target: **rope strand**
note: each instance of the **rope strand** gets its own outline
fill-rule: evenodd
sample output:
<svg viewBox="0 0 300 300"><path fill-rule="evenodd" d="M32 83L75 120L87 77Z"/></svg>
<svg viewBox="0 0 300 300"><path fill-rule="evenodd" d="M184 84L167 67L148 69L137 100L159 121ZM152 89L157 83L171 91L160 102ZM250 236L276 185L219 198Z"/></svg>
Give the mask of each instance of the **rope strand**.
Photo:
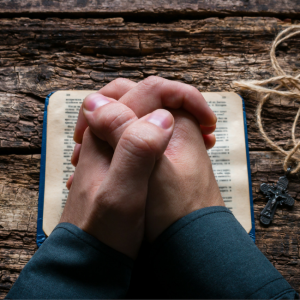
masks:
<svg viewBox="0 0 300 300"><path fill-rule="evenodd" d="M258 128L264 139L272 149L279 152L285 156L283 167L286 172L290 164L291 160L296 163L296 167L290 171L292 175L300 171L300 157L295 157L294 155L300 147L300 139L297 143L295 136L296 127L300 114L300 106L299 108L293 124L291 132L293 144L294 146L292 150L286 151L271 140L267 135L263 128L261 114L263 109L263 105L270 99L270 95L274 94L279 96L294 97L293 101L300 99L300 74L296 76L287 75L280 66L275 55L275 51L278 45L287 39L300 33L300 25L292 25L278 34L273 43L270 52L271 63L277 76L265 80L237 81L233 82L233 84L240 88L255 91L261 94L267 94L259 100L256 112ZM274 83L278 84L273 90L262 86L270 83ZM288 90L286 91L279 90L284 86Z"/></svg>

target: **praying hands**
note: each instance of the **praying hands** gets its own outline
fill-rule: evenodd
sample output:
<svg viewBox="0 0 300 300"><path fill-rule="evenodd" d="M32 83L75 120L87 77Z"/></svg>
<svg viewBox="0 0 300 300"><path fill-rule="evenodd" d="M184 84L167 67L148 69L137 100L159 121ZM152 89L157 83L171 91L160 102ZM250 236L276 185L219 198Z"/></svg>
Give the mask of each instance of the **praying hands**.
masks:
<svg viewBox="0 0 300 300"><path fill-rule="evenodd" d="M244 299L296 299L300 297L255 245L244 229L225 205L216 182L207 150L213 147L216 141L213 133L216 127L216 117L198 90L188 85L155 77L150 77L138 83L123 79L118 79L108 84L99 91L86 97L81 107L74 135L76 145L71 159L76 170L67 183L69 194L60 222L25 267L9 293L6 299L55 299L159 298Z"/></svg>
<svg viewBox="0 0 300 300"><path fill-rule="evenodd" d="M71 161L76 167L75 175L66 184L71 187L67 203L60 222L71 222L113 248L133 258L137 255L143 237L152 242L167 228L176 221L195 210L210 206L225 206L212 171L211 163L206 150L214 145L215 137L211 134L215 128L216 118L199 91L192 87L156 77L152 77L137 84L128 80L118 80L109 84L97 93L89 95L83 102L75 132L75 140L83 144L77 144ZM198 121L188 110L197 116Z"/></svg>

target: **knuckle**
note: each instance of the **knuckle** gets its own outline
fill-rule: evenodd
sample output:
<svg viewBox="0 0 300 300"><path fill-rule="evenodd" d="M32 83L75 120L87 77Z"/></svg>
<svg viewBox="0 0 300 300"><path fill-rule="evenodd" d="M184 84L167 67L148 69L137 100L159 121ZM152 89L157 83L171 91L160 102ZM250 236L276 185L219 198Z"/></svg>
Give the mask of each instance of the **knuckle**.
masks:
<svg viewBox="0 0 300 300"><path fill-rule="evenodd" d="M128 109L123 108L118 114L115 114L110 117L110 120L108 120L107 129L108 127L108 134L112 134L117 130L122 128L128 124L130 122L136 118L135 114L130 110Z"/></svg>
<svg viewBox="0 0 300 300"><path fill-rule="evenodd" d="M156 87L159 85L160 85L167 79L160 78L162 77L155 76L151 75L153 76L150 76L143 80L142 83L147 86L151 88Z"/></svg>
<svg viewBox="0 0 300 300"><path fill-rule="evenodd" d="M134 129L129 129L123 134L122 139L122 147L125 151L133 156L137 157L144 158L155 155L157 151L154 139L146 135L142 135L141 133Z"/></svg>
<svg viewBox="0 0 300 300"><path fill-rule="evenodd" d="M106 188L104 189L102 189L100 193L97 193L96 198L96 203L99 204L100 208L102 212L114 208L114 202L112 196L113 192Z"/></svg>
<svg viewBox="0 0 300 300"><path fill-rule="evenodd" d="M136 117L134 113L129 109L125 107L120 107L120 110L118 110L118 113L113 112L112 114L106 114L106 118L104 122L104 127L106 130L108 134L112 134L117 130L124 127L125 126L131 121L136 119Z"/></svg>
<svg viewBox="0 0 300 300"><path fill-rule="evenodd" d="M190 85L189 86L190 90L195 93L200 94L202 93L195 87Z"/></svg>
<svg viewBox="0 0 300 300"><path fill-rule="evenodd" d="M118 88L122 86L127 85L131 82L129 79L120 77L121 78L118 78L112 81L113 85L114 83L115 88Z"/></svg>

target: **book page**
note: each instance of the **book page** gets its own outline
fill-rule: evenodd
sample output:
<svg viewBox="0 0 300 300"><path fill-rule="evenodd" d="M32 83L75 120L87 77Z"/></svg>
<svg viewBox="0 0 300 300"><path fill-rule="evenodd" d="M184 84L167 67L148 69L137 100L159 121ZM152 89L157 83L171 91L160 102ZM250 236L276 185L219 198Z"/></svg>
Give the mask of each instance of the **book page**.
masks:
<svg viewBox="0 0 300 300"><path fill-rule="evenodd" d="M226 206L230 209L248 233L251 229L251 221L250 202L244 127L242 100L237 94L224 92L225 93L202 93L205 99L216 114L218 118L217 127L215 133L217 141L215 147L208 152L212 162L213 170ZM44 199L43 228L46 235L49 235L58 223L68 196L68 191L66 187L66 182L75 169L70 162L74 147L73 135L77 119L79 109L84 98L89 94L96 91L77 91L57 91L50 97L49 102L47 116L47 135L46 158L45 190Z"/></svg>
<svg viewBox="0 0 300 300"><path fill-rule="evenodd" d="M248 172L244 122L243 107L242 99L238 94L227 92L213 93L202 93L205 99L218 118L216 129L214 133L216 137L216 143L214 147L208 151L209 156L211 160L214 173L216 179L224 201L227 208L230 209L245 230L249 233L252 227L251 221L250 198Z"/></svg>
<svg viewBox="0 0 300 300"><path fill-rule="evenodd" d="M75 144L73 140L73 135L75 127L77 121L78 113L84 98L89 94L96 91L78 91L57 91L50 97L47 111L47 134L46 157L46 167L45 182L44 201L43 224L43 230L47 236L50 234L59 222L60 218L68 196L68 190L65 185L68 179L73 173L75 169L71 163L71 158Z"/></svg>

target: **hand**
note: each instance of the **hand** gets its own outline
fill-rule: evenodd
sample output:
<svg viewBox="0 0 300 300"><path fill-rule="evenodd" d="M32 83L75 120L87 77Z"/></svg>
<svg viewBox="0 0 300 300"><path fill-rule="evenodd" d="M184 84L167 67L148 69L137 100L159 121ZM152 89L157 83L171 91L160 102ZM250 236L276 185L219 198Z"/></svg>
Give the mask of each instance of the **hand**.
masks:
<svg viewBox="0 0 300 300"><path fill-rule="evenodd" d="M109 84L98 92L104 95L117 99L128 106L139 116L164 105L178 109L181 105L194 114L200 122L200 128L194 117L182 110L171 110L175 117L175 127L173 136L164 155L157 163L150 179L146 213L146 235L149 241L155 240L158 235L177 220L193 211L204 207L218 205L225 206L213 174L210 161L205 148L211 148L215 142L214 136L210 134L215 128L216 119L213 113L209 108L202 96L196 89L186 85L157 78L149 83L141 82L137 84L127 80L117 80ZM76 141L81 143L81 137L87 125L100 139L102 137L97 125L103 116L97 110L92 114L87 115L81 109L74 136ZM130 120L123 125L123 130L132 122ZM88 95L82 107L90 100ZM78 151L73 156L78 158Z"/></svg>
<svg viewBox="0 0 300 300"><path fill-rule="evenodd" d="M175 222L188 214L202 208L212 206L224 206L224 202L222 198L216 181L199 126L194 117L182 110L171 110L175 120L175 126L172 138L164 154L161 159L157 161L149 181L149 185L148 198L146 208L146 237L151 243L167 228Z"/></svg>
<svg viewBox="0 0 300 300"><path fill-rule="evenodd" d="M151 76L146 79L138 83L133 82L129 80L120 78L113 81L101 89L98 93L117 100L132 109L138 118L150 113L156 109L163 108L178 109L182 108L194 116L198 120L207 150L215 145L215 137L211 133L215 130L217 118L206 102L201 93L194 87L179 82L171 81L157 77ZM83 106L81 106L74 134L74 141L81 145L83 134L88 125L83 113Z"/></svg>
<svg viewBox="0 0 300 300"><path fill-rule="evenodd" d="M173 116L167 110L157 110L139 119L135 115L128 107L114 100L107 100L103 97L97 101L98 110L96 110L100 118L97 124L97 129L101 139L95 136L89 128L84 131L81 149L75 148L74 155L81 154L74 174L72 186L60 222L67 222L72 223L114 249L132 258L136 257L144 235L145 209L149 177L157 159L162 156L172 135L174 124ZM92 116L95 108L92 95L85 100L85 116ZM73 155L72 161L77 160Z"/></svg>

